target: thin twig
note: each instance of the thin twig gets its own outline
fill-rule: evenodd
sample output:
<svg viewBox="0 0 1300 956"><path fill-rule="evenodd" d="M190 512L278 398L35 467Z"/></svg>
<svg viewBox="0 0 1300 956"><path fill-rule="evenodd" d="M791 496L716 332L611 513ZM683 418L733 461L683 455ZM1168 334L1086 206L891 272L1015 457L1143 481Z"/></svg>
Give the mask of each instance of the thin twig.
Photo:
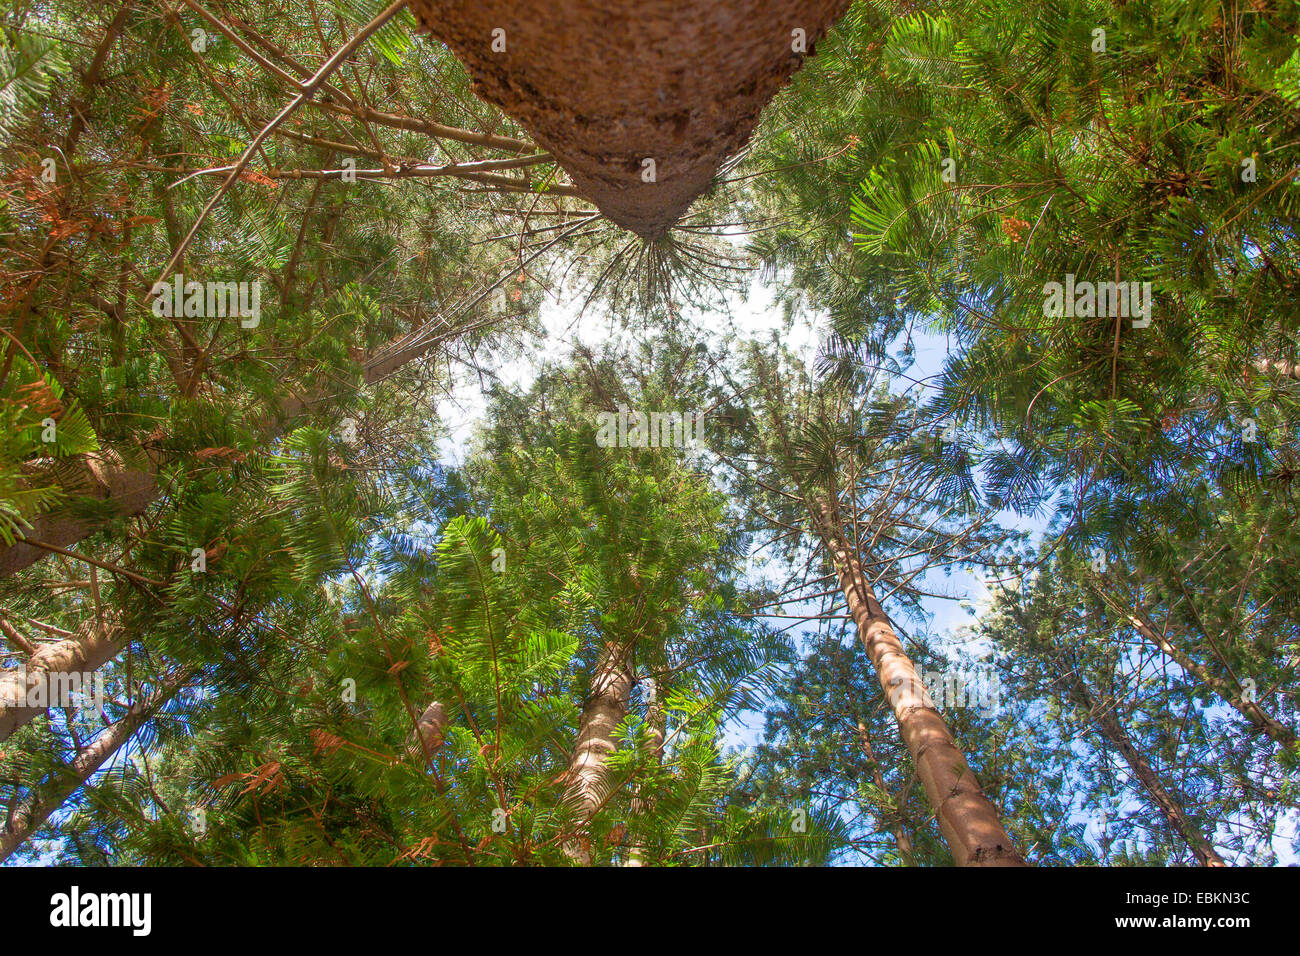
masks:
<svg viewBox="0 0 1300 956"><path fill-rule="evenodd" d="M329 76L366 40L381 28L407 5L408 0L395 0L345 44L308 80L299 84L300 92L286 107L259 132L232 168L227 178L206 205L186 236L174 251L163 269L155 286L165 282L209 215L233 185L261 145L272 132L310 99Z"/></svg>

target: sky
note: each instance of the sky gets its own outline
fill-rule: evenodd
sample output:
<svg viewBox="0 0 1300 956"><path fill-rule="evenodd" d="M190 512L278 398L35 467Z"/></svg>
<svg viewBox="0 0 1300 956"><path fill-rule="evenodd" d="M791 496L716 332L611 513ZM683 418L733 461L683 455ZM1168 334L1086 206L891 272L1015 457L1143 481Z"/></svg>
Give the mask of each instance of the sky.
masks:
<svg viewBox="0 0 1300 956"><path fill-rule="evenodd" d="M774 332L781 332L784 346L811 364L829 325L826 315L804 314L784 333L785 315L755 271L747 291L727 296L729 318L723 320L717 312L704 313L687 306L682 318L707 333L710 346L720 346L724 335L765 340ZM540 347L505 360L495 370L500 384L521 392L529 387L537 369L547 362L562 362L573 347L579 344L595 349L613 339L626 339L618 324L595 308L582 312L582 298L575 296L559 301L548 299L541 305L539 317L544 336ZM976 622L993 597L987 582L978 572L954 568L948 576L938 567L917 580L923 590L952 595L949 599L926 597L920 600L932 633L949 639L941 646L952 659L978 665L989 649L963 643L958 637L960 630ZM447 433L438 445L442 464L452 466L464 464L476 428L485 420L486 401L478 375L459 374L452 390L438 405L439 419ZM908 378L925 384L940 372L951 345L946 338L916 327L911 330L914 355ZM724 744L731 748L749 748L761 740L763 714L750 712L736 715L725 728ZM1283 866L1297 862L1294 845L1298 815L1294 814L1280 826L1273 846ZM1029 533L1032 544L1038 544L1046 530L1046 518L1025 517L1003 512L997 517L1004 526ZM813 603L780 607L783 614L820 613L825 609ZM812 622L792 628L792 634L813 633L826 622ZM791 619L770 617L764 620L775 629L790 628Z"/></svg>
<svg viewBox="0 0 1300 956"><path fill-rule="evenodd" d="M521 391L530 385L538 368L548 361L562 362L575 344L596 348L614 338L624 338L618 324L597 310L582 311L582 300L576 296L564 301L545 300L540 310L540 324L545 333L540 347L505 358L495 369L499 384ZM785 318L770 289L755 276L745 292L728 296L730 319L723 322L715 311L705 314L687 307L682 318L709 332L710 346L718 346L726 334L762 340L783 329ZM922 598L932 634L953 636L960 628L972 624L992 596L987 584L979 574L959 569L946 576L937 568L919 580L924 590L950 594L952 599ZM439 420L446 434L439 442L440 463L451 467L465 463L476 428L485 421L487 403L479 377L462 368L449 394L438 403ZM913 328L914 363L907 373L911 379L924 382L939 372L950 347L946 338ZM827 327L826 317L814 315L800 318L781 337L786 347L811 363ZM725 729L725 744L732 748L748 748L760 740L763 721L761 712L737 715ZM1294 843L1297 820L1293 814L1274 839L1274 848L1282 865L1295 864ZM1044 532L1045 521L999 515L1004 524L1029 532L1037 542ZM959 658L978 663L983 649L965 646L955 639L946 647ZM50 850L38 847L29 858L17 853L11 864L52 861ZM782 606L784 614L820 613L824 608L811 604ZM826 622L811 622L791 629L795 635L826 628ZM793 622L788 618L766 618L774 629L789 628ZM121 757L128 758L133 748L125 748Z"/></svg>

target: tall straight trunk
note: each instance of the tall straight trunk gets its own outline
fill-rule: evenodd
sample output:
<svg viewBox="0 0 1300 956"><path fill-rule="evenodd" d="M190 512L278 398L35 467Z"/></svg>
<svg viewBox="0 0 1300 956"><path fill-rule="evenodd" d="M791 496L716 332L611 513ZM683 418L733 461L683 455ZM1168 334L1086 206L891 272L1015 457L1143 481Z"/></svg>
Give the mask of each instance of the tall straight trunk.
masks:
<svg viewBox="0 0 1300 956"><path fill-rule="evenodd" d="M859 742L864 755L868 762L871 771L874 784L882 794L887 794L886 783L864 722L858 721ZM910 866L914 864L913 849L911 839L901 819L890 822L889 827L894 837L895 847L906 864Z"/></svg>
<svg viewBox="0 0 1300 956"><path fill-rule="evenodd" d="M566 855L577 862L587 864L592 860L591 844L584 831L607 795L607 758L616 748L613 732L626 715L633 680L631 647L617 642L606 642L598 655L590 692L581 713L576 744L569 763L566 783L561 801L572 809L579 833L564 844Z"/></svg>
<svg viewBox="0 0 1300 956"><path fill-rule="evenodd" d="M1026 866L1002 824L996 809L983 792L978 781L926 691L859 563L855 550L849 548L837 526L830 520L829 509L822 507L821 534L830 554L839 583L861 640L893 710L903 740L912 756L917 772L935 812L943 836L958 866Z"/></svg>
<svg viewBox="0 0 1300 956"><path fill-rule="evenodd" d="M1102 736L1117 749L1152 801L1159 809L1173 831L1180 836L1203 866L1221 867L1226 865L1207 838L1190 820L1179 802L1166 786L1137 747L1111 708L1098 705L1075 672L1060 675L1069 682L1076 700L1094 719Z"/></svg>
<svg viewBox="0 0 1300 956"><path fill-rule="evenodd" d="M554 156L576 185L610 220L648 239L660 238L706 188L725 159L744 145L756 127L761 110L813 50L816 40L849 7L849 0L714 0L693 4L677 0L412 0L411 8L423 25L457 54L474 78L476 91L522 125L540 147Z"/></svg>
<svg viewBox="0 0 1300 956"><path fill-rule="evenodd" d="M1253 725L1261 729L1272 739L1286 748L1294 747L1297 738L1293 731L1275 719L1256 702L1243 700L1240 691L1227 681L1221 678L1176 646L1156 628L1142 608L1121 608L1101 590L1097 589L1105 601L1128 621L1142 637L1172 660L1188 674L1216 693L1222 701L1235 709Z"/></svg>
<svg viewBox="0 0 1300 956"><path fill-rule="evenodd" d="M27 840L70 795L83 785L115 755L137 730L144 724L194 676L195 669L185 668L170 673L145 700L136 702L126 715L104 730L69 762L42 785L35 786L9 809L4 827L0 831L0 861L7 859Z"/></svg>

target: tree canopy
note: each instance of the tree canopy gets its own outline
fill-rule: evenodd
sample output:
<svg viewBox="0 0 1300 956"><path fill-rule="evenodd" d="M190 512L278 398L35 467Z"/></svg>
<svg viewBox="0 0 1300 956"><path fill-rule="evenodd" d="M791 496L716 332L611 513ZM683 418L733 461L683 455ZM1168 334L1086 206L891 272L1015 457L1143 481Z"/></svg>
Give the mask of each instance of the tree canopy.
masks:
<svg viewBox="0 0 1300 956"><path fill-rule="evenodd" d="M1300 10L1290 0L965 0L664 3L383 3L378 0L8 0L0 14L0 659L0 856L14 863L127 866L1232 866L1291 864L1300 850L1300 358L1294 300L1300 285Z"/></svg>

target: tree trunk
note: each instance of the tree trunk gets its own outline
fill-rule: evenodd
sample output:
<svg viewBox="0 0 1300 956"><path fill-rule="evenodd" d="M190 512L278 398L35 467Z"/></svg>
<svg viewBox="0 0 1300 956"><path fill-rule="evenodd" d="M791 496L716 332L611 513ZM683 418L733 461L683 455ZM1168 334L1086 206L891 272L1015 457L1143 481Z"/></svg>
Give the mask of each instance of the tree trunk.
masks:
<svg viewBox="0 0 1300 956"><path fill-rule="evenodd" d="M91 499L110 505L114 516L132 516L142 514L160 493L153 468L137 469L128 467L115 452L104 450L57 461L47 471L49 475L33 476L33 480L42 483L54 478L69 497ZM107 522L79 518L59 509L29 519L31 527L23 536L66 549L106 526ZM0 578L10 575L45 557L50 552L19 540L11 546L0 548Z"/></svg>
<svg viewBox="0 0 1300 956"><path fill-rule="evenodd" d="M832 558L839 583L860 638L894 712L902 738L912 755L918 776L935 811L941 832L958 866L1026 866L1000 821L998 812L986 796L926 691L867 580L855 552L847 547L843 536L829 517L829 509L823 508L821 533Z"/></svg>
<svg viewBox="0 0 1300 956"><path fill-rule="evenodd" d="M112 505L113 519L142 515L161 493L155 472L158 462L150 452L148 467L141 469L128 468L116 452L106 450L58 461L50 470L70 497L90 498ZM409 343L410 335L403 335L368 354L362 364L362 380L365 385L375 384L443 342L447 336L432 335ZM107 521L91 521L77 518L60 509L28 519L32 526L27 537L66 549L106 526ZM50 552L19 540L12 546L0 546L0 578L10 575L47 556ZM289 396L281 401L266 425L267 438L271 439L283 432L286 423L305 413L312 401L321 399L321 394L305 397ZM152 437L151 444L159 444L160 434Z"/></svg>
<svg viewBox="0 0 1300 956"><path fill-rule="evenodd" d="M435 752L442 746L447 720L447 714L443 704L435 700L428 705L418 720L410 742L409 751L412 756L420 756L427 762L431 761Z"/></svg>
<svg viewBox="0 0 1300 956"><path fill-rule="evenodd" d="M44 682L47 690L43 700L53 699L48 692L50 684L69 674L93 672L115 657L126 644L125 633L118 623L110 619L101 624L99 618L92 618L81 625L74 636L53 643L40 646L23 667L3 670L0 674L0 741L5 740L18 729L45 711L45 707L26 705L31 690Z"/></svg>
<svg viewBox="0 0 1300 956"><path fill-rule="evenodd" d="M659 695L657 681L651 678L645 678L642 682L645 691L647 708L646 721L649 731L649 740L653 757L656 764L661 764L663 759L665 736L666 715ZM626 865L630 867L642 867L646 865L644 858L645 848L640 842L634 842L630 849ZM650 804L650 800L642 793L642 788L638 786L631 807L633 814L643 813Z"/></svg>
<svg viewBox="0 0 1300 956"><path fill-rule="evenodd" d="M1096 722L1101 734L1116 748L1171 827L1186 843L1203 866L1218 867L1226 866L1210 842L1188 818L1185 812L1135 745L1111 708L1097 705L1078 675L1072 671L1062 675L1071 685L1076 699Z"/></svg>
<svg viewBox="0 0 1300 956"><path fill-rule="evenodd" d="M631 647L615 642L606 642L598 656L590 692L581 714L577 741L568 768L567 780L561 802L573 809L575 822L583 831L607 796L606 759L617 749L612 733L626 715L633 678ZM578 863L590 864L592 856L590 842L583 832L564 844L565 853Z"/></svg>
<svg viewBox="0 0 1300 956"><path fill-rule="evenodd" d="M711 0L705 4L663 0L412 0L411 8L423 25L452 49L467 66L479 94L522 125L541 148L552 154L578 187L610 220L650 240L662 236L710 184L721 163L749 140L764 106L814 49L814 43L848 6L850 0Z"/></svg>
<svg viewBox="0 0 1300 956"><path fill-rule="evenodd" d="M1151 644L1167 656L1186 672L1214 692L1226 703L1234 708L1253 725L1263 730L1269 737L1287 749L1296 744L1296 734L1275 719L1256 702L1243 700L1240 692L1226 681L1214 674L1177 647L1155 628L1140 606L1131 610L1119 607L1103 592L1098 589L1105 602L1119 613Z"/></svg>
<svg viewBox="0 0 1300 956"><path fill-rule="evenodd" d="M169 674L145 701L137 701L126 715L106 729L92 742L80 751L72 761L49 779L44 786L34 786L25 797L10 808L4 828L0 832L0 861L7 859L31 836L66 799L107 763L142 725L194 675L195 669L183 669Z"/></svg>

